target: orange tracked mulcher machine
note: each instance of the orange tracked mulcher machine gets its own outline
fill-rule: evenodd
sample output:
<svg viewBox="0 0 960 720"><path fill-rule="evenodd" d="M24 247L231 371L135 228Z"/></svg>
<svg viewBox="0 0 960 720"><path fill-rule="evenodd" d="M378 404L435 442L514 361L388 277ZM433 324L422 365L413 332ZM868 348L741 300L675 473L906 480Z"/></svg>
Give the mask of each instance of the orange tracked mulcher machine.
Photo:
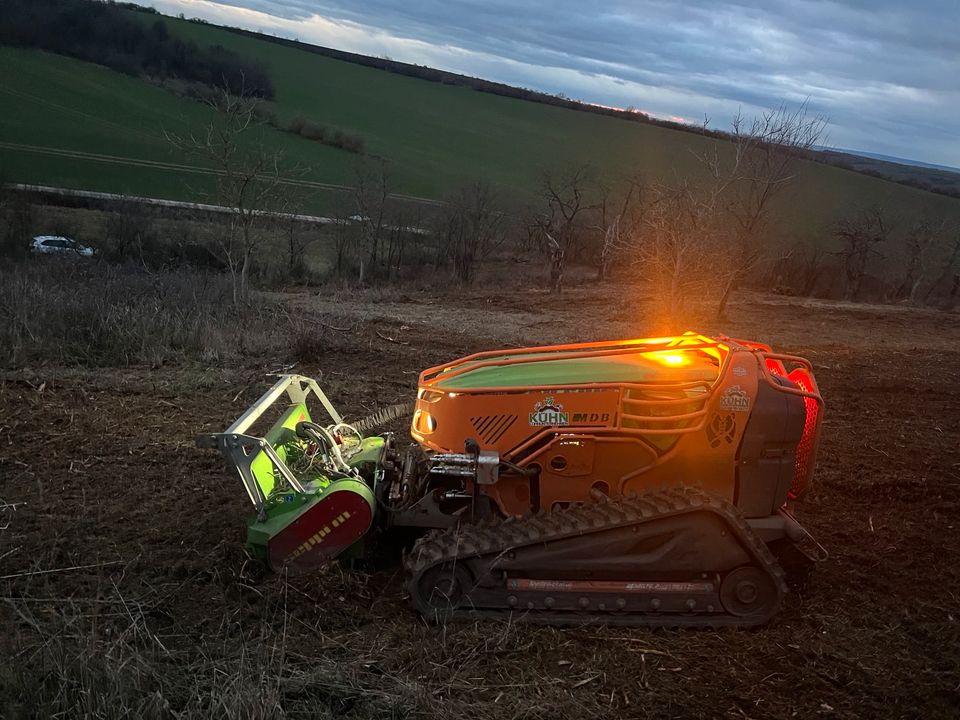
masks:
<svg viewBox="0 0 960 720"><path fill-rule="evenodd" d="M790 503L808 488L813 473L823 404L808 360L775 352L761 343L687 333L679 336L483 352L422 372L410 431L415 443L402 449L392 433L370 436L367 431L410 410L399 405L356 423L345 423L313 380L286 375L226 432L201 435L199 445L220 449L241 477L257 510L248 525L248 548L274 568L310 568L360 545L371 528L414 527L425 531L405 557L411 601L430 619L508 615L552 623L589 621L652 625L759 625L776 615L786 589L783 570L769 547L774 543L819 547L789 512ZM264 437L247 434L266 409L286 394L291 403ZM325 425L314 422L307 405L313 395L332 420Z"/></svg>

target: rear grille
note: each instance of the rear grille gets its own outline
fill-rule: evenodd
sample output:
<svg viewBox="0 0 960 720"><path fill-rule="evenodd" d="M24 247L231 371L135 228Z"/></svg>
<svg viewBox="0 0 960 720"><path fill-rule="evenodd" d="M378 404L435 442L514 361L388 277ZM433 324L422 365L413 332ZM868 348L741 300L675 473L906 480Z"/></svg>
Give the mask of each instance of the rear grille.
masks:
<svg viewBox="0 0 960 720"><path fill-rule="evenodd" d="M482 441L488 445L493 445L498 442L516 421L517 415L491 415L489 416L480 416L471 418L471 423Z"/></svg>

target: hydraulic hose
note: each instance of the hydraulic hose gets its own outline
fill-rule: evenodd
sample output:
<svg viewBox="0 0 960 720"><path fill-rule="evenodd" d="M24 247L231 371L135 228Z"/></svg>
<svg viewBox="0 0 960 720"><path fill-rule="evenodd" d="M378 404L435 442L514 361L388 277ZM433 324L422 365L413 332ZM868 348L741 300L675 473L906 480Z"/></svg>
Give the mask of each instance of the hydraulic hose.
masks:
<svg viewBox="0 0 960 720"><path fill-rule="evenodd" d="M309 436L321 444L325 445L328 449L328 455L332 460L336 470L344 472L348 475L352 476L356 475L356 471L345 461L341 453L338 445L329 431L325 428L315 423L307 421L303 421L297 424L297 434L301 437Z"/></svg>

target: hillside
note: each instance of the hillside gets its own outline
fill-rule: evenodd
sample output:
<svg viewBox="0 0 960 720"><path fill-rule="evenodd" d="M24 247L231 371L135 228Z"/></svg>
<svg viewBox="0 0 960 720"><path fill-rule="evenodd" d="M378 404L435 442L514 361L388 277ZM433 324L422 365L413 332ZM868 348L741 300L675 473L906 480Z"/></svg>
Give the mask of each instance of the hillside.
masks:
<svg viewBox="0 0 960 720"><path fill-rule="evenodd" d="M862 173L895 181L899 183L930 190L955 197L960 197L960 170L946 166L942 166L880 155L842 150L826 150L818 154L827 162Z"/></svg>
<svg viewBox="0 0 960 720"><path fill-rule="evenodd" d="M0 97L14 112L0 114L0 167L4 180L195 201L210 187L209 169L197 165L197 161L172 146L165 134L184 134L202 127L212 116L211 109L153 85L92 64L49 53L0 47ZM325 169L324 177L345 178L349 173L352 155L275 130L266 130L269 142L290 157Z"/></svg>
<svg viewBox="0 0 960 720"><path fill-rule="evenodd" d="M453 87L337 60L211 26L165 18L171 32L204 45L219 44L246 57L253 57L269 69L277 92L273 108L282 122L299 115L362 135L368 153L388 159L394 191L436 199L458 184L482 176L517 203L533 201L544 169L590 165L609 180L639 172L650 178L695 173L695 154L715 141L685 132ZM0 168L8 180L184 199L199 199L210 179L194 161L173 150L163 134L200 127L208 116L205 107L154 85L97 66L37 51L0 48L0 96L16 111L0 116ZM927 209L945 216L960 217L960 201L838 168L811 163L803 168L795 193L780 209L788 240L816 237L850 206L881 204L909 217ZM287 171L296 164L309 168L305 182L350 185L357 155L271 129L267 138L288 157ZM315 211L330 204L319 193L306 204Z"/></svg>

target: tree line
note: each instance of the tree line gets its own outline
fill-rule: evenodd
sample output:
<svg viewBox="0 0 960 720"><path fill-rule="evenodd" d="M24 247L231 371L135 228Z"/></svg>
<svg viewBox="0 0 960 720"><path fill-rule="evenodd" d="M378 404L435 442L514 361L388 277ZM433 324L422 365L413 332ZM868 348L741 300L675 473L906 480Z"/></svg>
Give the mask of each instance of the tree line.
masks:
<svg viewBox="0 0 960 720"><path fill-rule="evenodd" d="M208 85L225 86L233 93L244 93L271 100L274 95L273 83L264 65L218 45L202 47L171 35L163 19L143 22L122 5L91 0L0 0L0 44L40 49L103 65L128 75L163 80L171 78Z"/></svg>
<svg viewBox="0 0 960 720"><path fill-rule="evenodd" d="M510 271L510 259L525 264L556 294L576 282L639 281L661 303L664 316L681 318L690 303L712 302L719 317L726 315L732 297L743 288L755 288L790 294L952 305L960 299L960 226L928 209L912 219L880 206L852 207L828 228L819 242L783 246L784 230L776 207L787 201L807 148L818 142L826 122L802 106L794 111L782 106L753 119L735 118L727 141L715 141L698 157L699 171L674 178L610 177L584 166L542 172L539 196L525 206L512 205L489 183L478 179L451 190L436 206L399 202L388 160L359 156L349 192L340 196L326 226L300 221L308 192L289 180L308 168L293 169L263 134L266 126L259 97L234 95L225 87L206 100L215 111L209 124L192 134L167 137L172 144L218 170L216 183L204 201L227 209L202 244L209 265L229 273L234 303L247 303L254 285L275 278L309 282L319 279L309 271L305 250L324 233L328 239L329 278L346 284L384 285L427 275L462 288ZM112 258L144 257L144 240L151 232L120 213L104 238ZM8 233L23 238L26 224L13 203L7 208ZM265 275L265 257L274 265Z"/></svg>
<svg viewBox="0 0 960 720"><path fill-rule="evenodd" d="M561 293L570 283L570 269L593 268L593 281L602 282L612 278L640 281L652 290L668 316L680 316L691 301L713 301L718 317L725 316L732 296L741 288L759 288L800 295L839 294L845 299L919 302L956 301L960 287L960 229L929 212L908 221L881 207L852 208L826 231L833 241L784 247L777 204L789 200L791 186L809 149L820 141L826 121L803 106L792 110L783 105L752 119L736 117L725 141L718 140L698 157L700 172L669 180L645 178L641 172L626 178L605 177L592 167L576 167L542 173L539 198L525 207L510 206L490 183L476 179L448 192L436 208L416 208L391 201L393 188L390 164L381 158L360 158L355 167L353 190L334 211L331 275L348 283L379 284L405 280L418 273L444 274L458 286L471 286L490 259L514 258L541 264L550 291ZM218 129L179 142L180 146L223 168L216 201L237 209L234 233L224 233L218 252L237 280L237 299L249 293L248 275L265 235L256 228L270 222L269 216L249 211L252 206L296 213L299 202L278 174L279 160L266 146L235 141L238 135L256 133L256 101L238 102L225 93L218 104ZM290 270L303 269L307 239L294 222L286 226ZM868 287L888 251L904 261L887 264L883 291ZM238 147L256 148L239 157L225 151Z"/></svg>

